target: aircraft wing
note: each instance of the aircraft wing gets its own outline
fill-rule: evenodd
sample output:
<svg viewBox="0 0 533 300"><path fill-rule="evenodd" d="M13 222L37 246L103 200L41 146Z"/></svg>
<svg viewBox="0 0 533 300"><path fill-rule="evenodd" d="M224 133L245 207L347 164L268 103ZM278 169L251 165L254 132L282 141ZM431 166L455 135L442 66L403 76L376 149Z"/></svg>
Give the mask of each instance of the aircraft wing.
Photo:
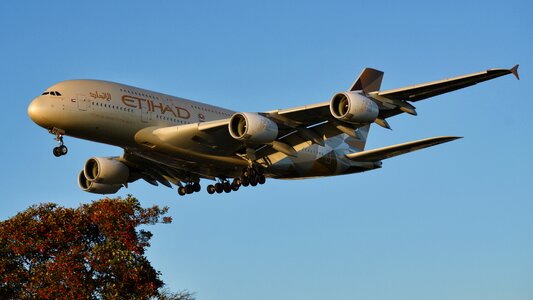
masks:
<svg viewBox="0 0 533 300"><path fill-rule="evenodd" d="M512 73L518 79L519 77L517 71L519 65L515 65L512 69L490 69L485 71L437 81L390 90L379 92L376 94L379 96L392 99L412 101L414 102L438 95L474 85L478 83L492 79Z"/></svg>
<svg viewBox="0 0 533 300"><path fill-rule="evenodd" d="M425 148L448 142L461 138L462 137L448 136L443 136L441 137L436 137L415 141L385 147L381 148L348 154L345 156L348 158L355 161L362 162L374 162L390 158Z"/></svg>
<svg viewBox="0 0 533 300"><path fill-rule="evenodd" d="M307 126L318 123L323 122L331 118L331 114L329 108L330 101L326 101L324 102L302 106L286 109L282 109L265 112L268 116L274 119L279 123L283 124L290 127Z"/></svg>
<svg viewBox="0 0 533 300"><path fill-rule="evenodd" d="M255 113L271 120L277 124L278 132L276 140L271 143L261 144L255 144L234 139L230 134L228 128L230 118L206 122L166 127L150 127L143 129L136 134L135 138L138 143L170 153L184 149L208 155L229 156L240 159L247 157L261 157L276 152L281 152L287 155L295 155L297 146L310 142L323 145L325 140L333 136L344 133L355 139L360 140L356 129L368 125L364 123L354 123L344 122L335 118L330 111L330 100L325 102L285 109L281 109L264 112ZM379 114L374 122L383 127L390 128L385 119L404 112L416 115L415 107L409 103L470 86L485 81L509 74L513 74L518 78L518 65L510 69L492 69L480 72L422 84L380 92L379 88L383 77L383 72L368 68L364 69L349 91L361 92L379 105ZM443 138L437 138L430 141L425 140L396 146L400 148L382 148L378 154L392 156L412 151L433 145L435 141L443 142ZM370 157L368 153L358 158ZM354 159L361 154L353 154Z"/></svg>
<svg viewBox="0 0 533 300"><path fill-rule="evenodd" d="M383 105L385 109L380 110L380 117L383 119L405 112L416 115L415 107L405 101L414 102L474 85L481 82L489 80L509 74L513 74L519 80L518 69L519 65L515 65L512 69L491 69L484 71L451 78L437 81L420 84L396 89L369 93L369 96Z"/></svg>

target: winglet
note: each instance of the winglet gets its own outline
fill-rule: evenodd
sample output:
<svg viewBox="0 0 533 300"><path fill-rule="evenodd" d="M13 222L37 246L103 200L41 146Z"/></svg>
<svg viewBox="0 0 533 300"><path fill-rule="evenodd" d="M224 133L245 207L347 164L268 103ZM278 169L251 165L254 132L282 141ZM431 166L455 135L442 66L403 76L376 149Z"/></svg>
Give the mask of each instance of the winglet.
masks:
<svg viewBox="0 0 533 300"><path fill-rule="evenodd" d="M511 67L510 71L518 80L520 80L519 76L518 71L519 64L515 65L512 69Z"/></svg>

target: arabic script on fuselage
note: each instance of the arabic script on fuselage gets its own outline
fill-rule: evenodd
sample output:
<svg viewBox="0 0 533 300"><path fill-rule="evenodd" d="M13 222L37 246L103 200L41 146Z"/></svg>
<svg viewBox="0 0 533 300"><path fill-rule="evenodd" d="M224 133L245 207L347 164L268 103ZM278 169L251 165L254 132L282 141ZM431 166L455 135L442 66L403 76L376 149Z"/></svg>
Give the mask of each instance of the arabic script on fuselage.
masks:
<svg viewBox="0 0 533 300"><path fill-rule="evenodd" d="M111 93L107 92L102 92L96 91L94 92L90 92L89 94L92 98L97 99L102 99L107 101L111 101Z"/></svg>

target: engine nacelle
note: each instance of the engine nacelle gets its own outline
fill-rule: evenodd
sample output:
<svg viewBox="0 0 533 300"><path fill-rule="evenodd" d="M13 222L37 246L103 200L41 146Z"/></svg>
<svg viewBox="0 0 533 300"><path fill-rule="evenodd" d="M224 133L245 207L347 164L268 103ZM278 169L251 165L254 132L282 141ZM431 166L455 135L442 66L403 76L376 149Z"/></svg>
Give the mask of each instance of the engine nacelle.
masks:
<svg viewBox="0 0 533 300"><path fill-rule="evenodd" d="M357 92L346 92L337 94L331 99L330 106L330 113L336 118L342 121L350 123L366 123L373 122L377 117L379 113L379 107L375 102Z"/></svg>
<svg viewBox="0 0 533 300"><path fill-rule="evenodd" d="M246 141L259 144L265 144L273 142L277 138L278 132L278 127L276 123L271 120L256 113L236 113L231 118L228 126L230 134L233 138L242 141Z"/></svg>
<svg viewBox="0 0 533 300"><path fill-rule="evenodd" d="M113 194L117 192L122 186L122 184L107 184L97 183L93 181L90 181L86 178L84 170L82 170L79 175L78 180L78 184L80 188L84 191L92 193L101 194Z"/></svg>
<svg viewBox="0 0 533 300"><path fill-rule="evenodd" d="M96 183L107 184L119 184L119 185L127 183L129 176L129 168L124 164L116 160L109 158L93 157L86 162L83 170L84 176L88 181Z"/></svg>

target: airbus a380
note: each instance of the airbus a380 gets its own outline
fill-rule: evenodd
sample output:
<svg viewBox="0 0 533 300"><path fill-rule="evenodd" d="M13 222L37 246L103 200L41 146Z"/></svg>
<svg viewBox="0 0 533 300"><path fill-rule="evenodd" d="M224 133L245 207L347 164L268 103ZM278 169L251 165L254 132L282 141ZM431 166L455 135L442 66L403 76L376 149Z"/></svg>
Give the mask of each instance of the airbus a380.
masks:
<svg viewBox="0 0 533 300"><path fill-rule="evenodd" d="M84 191L101 194L112 194L134 181L142 179L153 185L177 186L180 196L201 191L200 180L205 179L217 182L206 187L209 194L236 191L242 186L265 184L266 178L299 179L356 173L381 168L382 160L457 139L453 136L441 136L365 151L368 132L373 123L390 130L388 118L404 113L417 115L412 103L509 74L519 79L516 66L510 69L493 69L443 80L384 91L379 91L384 72L366 67L348 91L336 93L329 101L299 107L261 112L236 112L219 107L122 84L97 80L68 80L53 85L32 101L28 108L28 114L33 121L54 135L59 144L52 152L58 157L68 153L62 137L69 136L116 146L125 149L121 157L93 157L87 160L78 178L79 187Z"/></svg>

